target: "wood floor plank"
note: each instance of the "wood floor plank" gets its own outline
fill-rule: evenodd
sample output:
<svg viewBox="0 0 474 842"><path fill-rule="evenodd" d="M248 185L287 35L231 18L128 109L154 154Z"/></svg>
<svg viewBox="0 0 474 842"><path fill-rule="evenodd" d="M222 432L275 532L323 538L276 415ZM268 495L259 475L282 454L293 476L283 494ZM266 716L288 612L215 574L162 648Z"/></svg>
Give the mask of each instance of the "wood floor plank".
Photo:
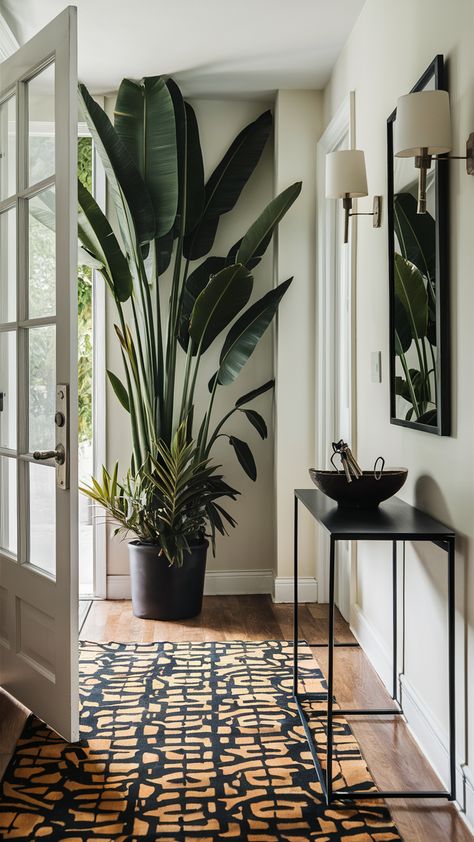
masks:
<svg viewBox="0 0 474 842"><path fill-rule="evenodd" d="M84 640L101 641L191 640L195 641L244 639L248 640L293 639L293 616L292 605L274 604L269 596L205 596L202 615L189 621L172 622L144 621L133 617L130 603L126 601L95 602L90 610L81 635ZM377 784L382 788L439 787L439 781L418 747L402 719L395 717L360 718L351 717L351 725ZM389 807L405 842L473 842L474 837L461 818L455 806L445 801L400 799L389 803ZM390 696L360 648L336 649L335 656L335 694L340 704L366 707L390 704ZM313 643L327 641L327 606L305 604L300 607L299 637ZM353 635L341 615L335 611L335 637L338 642L354 641ZM327 657L325 649L318 646L312 650L325 673Z"/></svg>

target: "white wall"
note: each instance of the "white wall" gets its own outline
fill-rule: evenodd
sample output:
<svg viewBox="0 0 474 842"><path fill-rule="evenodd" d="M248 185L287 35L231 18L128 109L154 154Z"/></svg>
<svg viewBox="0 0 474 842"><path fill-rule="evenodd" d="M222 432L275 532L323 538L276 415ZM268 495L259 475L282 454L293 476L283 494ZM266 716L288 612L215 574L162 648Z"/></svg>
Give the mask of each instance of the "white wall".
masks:
<svg viewBox="0 0 474 842"><path fill-rule="evenodd" d="M276 503L276 597L292 597L292 589L288 587L293 571L293 488L309 486L308 468L315 465L315 388L316 334L315 330L316 222L316 145L322 129L322 94L316 91L286 90L277 93L275 117L275 188L278 193L294 181L303 181L302 191L297 201L280 225L276 242L276 278L279 283L294 275L278 316L275 350L277 375L275 413L276 456L275 475ZM299 569L302 580L301 599L317 599L315 576L315 532L311 519L300 505L300 546Z"/></svg>
<svg viewBox="0 0 474 842"><path fill-rule="evenodd" d="M241 571L241 576L225 578L228 587L238 589L248 580L250 591L270 590L274 551L273 446L272 419L274 395L267 393L252 405L266 418L270 436L263 442L243 414L238 413L227 429L250 444L256 460L258 473L257 482L253 483L244 473L227 441L220 438L214 451L215 460L223 465L226 480L242 494L236 503L229 501L228 508L238 521L238 526L227 539L218 539L216 557L208 554L208 571ZM242 128L271 106L267 103L235 100L231 101L193 101L200 129L206 176L213 170L234 138ZM212 254L225 255L229 249L244 233L273 195L273 140L272 136L256 169L233 211L221 218ZM215 420L223 416L239 396L273 377L272 335L269 329L235 384L218 389L215 405ZM108 386L107 399L107 461L110 466L118 459L122 470L126 470L130 456L130 440L128 418ZM123 578L128 572L127 544L114 538L109 534L107 559L109 595L123 595L128 585ZM202 359L200 384L197 394L197 408L207 406L208 397L207 382L215 370L221 344L218 340ZM252 300L259 298L273 285L273 255L270 247L262 262L254 271L255 280ZM107 366L120 373L121 367L118 345L113 329L115 317L113 302L107 295ZM167 291L171 270L159 281ZM107 102L108 114L113 111L113 99ZM209 588L215 582L211 574ZM162 300L168 301L166 291Z"/></svg>
<svg viewBox="0 0 474 842"><path fill-rule="evenodd" d="M372 465L376 456L383 454L389 464L409 467L408 481L400 496L454 526L459 534L457 569L458 763L474 768L474 562L472 544L474 533L474 348L472 324L474 308L472 213L474 209L474 179L466 175L464 162L449 163L451 183L450 200L453 380L453 435L446 439L389 424L389 368L387 218L385 203L382 230L373 230L369 220L360 219L357 229L357 431L359 461L365 466ZM454 154L464 154L465 139L474 128L474 3L470 0L368 0L335 67L324 97L325 126L350 89L356 92L356 147L365 149L370 193L382 194L386 203L386 118L394 108L399 95L407 93L437 53L443 53L448 65L454 135ZM446 556L434 547L407 546L407 636L404 702L413 728L442 774L446 772L447 718L446 680ZM390 612L390 546L360 544L358 555L358 606L353 619L356 630L368 646L379 670L385 675L389 663L391 639ZM370 353L382 350L383 384L372 384L370 376ZM466 791L472 811L474 790L469 784ZM370 199L359 202L359 210L364 210ZM468 686L464 699L464 679ZM458 798L464 797L458 786Z"/></svg>

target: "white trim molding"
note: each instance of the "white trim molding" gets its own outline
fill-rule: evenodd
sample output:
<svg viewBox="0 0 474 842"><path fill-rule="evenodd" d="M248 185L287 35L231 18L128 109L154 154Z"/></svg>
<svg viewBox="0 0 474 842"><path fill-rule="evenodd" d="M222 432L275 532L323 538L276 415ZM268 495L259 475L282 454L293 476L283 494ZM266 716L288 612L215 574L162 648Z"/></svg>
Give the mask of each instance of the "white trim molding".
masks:
<svg viewBox="0 0 474 842"><path fill-rule="evenodd" d="M316 459L319 468L331 468L329 461L329 442L348 436L352 450L356 454L356 363L355 340L356 318L355 306L356 246L356 228L352 224L349 245L342 247L340 241L340 209L338 203L326 200L325 189L326 155L338 149L352 149L355 145L355 92L350 91L317 143L317 248L316 309L315 316L317 333L316 388L316 404L315 411L317 420ZM336 602L347 618L355 596L352 571L355 567L356 553L355 543L351 542L339 550L339 577L337 583ZM320 600L327 603L329 596L328 566L321 561L329 556L329 540L324 530L318 529L317 548L319 591ZM344 328L344 335L347 339L346 352L348 385L341 383L341 364L338 358L338 326L341 320L340 306L349 308L348 323ZM339 294L347 295L347 303L342 304L336 291L339 286Z"/></svg>
<svg viewBox="0 0 474 842"><path fill-rule="evenodd" d="M272 594L274 573L271 569L263 569L259 570L239 570L209 571L206 573L204 595L229 595ZM127 573L120 575L107 575L107 599L113 600L130 599L131 595L130 577Z"/></svg>
<svg viewBox="0 0 474 842"><path fill-rule="evenodd" d="M402 706L406 723L414 739L445 787L449 786L449 742L446 730L433 714L429 707L403 672L399 679ZM377 673L387 688L391 693L392 669L392 654L372 624L364 615L359 605L355 604L352 608L351 617L351 629ZM472 832L474 828L474 777L472 771L458 756L456 766L456 781L457 803L466 822Z"/></svg>
<svg viewBox="0 0 474 842"><path fill-rule="evenodd" d="M273 591L273 601L276 603L293 603L294 583L293 577L275 577ZM316 579L312 577L300 577L298 580L298 594L299 602L304 603L316 603L318 600L318 583Z"/></svg>

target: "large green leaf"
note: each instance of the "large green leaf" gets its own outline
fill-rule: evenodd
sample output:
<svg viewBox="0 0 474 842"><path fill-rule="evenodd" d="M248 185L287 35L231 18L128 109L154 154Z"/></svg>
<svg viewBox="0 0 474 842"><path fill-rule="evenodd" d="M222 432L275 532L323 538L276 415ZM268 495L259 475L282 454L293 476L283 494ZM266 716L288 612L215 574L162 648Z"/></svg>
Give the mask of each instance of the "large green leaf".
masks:
<svg viewBox="0 0 474 842"><path fill-rule="evenodd" d="M417 214L417 200L409 193L399 193L394 196L394 227L402 256L415 265L425 277L434 280L436 276L436 226L435 221L429 213Z"/></svg>
<svg viewBox="0 0 474 842"><path fill-rule="evenodd" d="M115 130L128 149L148 189L154 209L156 230L156 236L160 237L168 233L174 225L178 202L178 170L175 115L172 98L162 77L145 77L143 86L128 79L123 79L118 92L114 115Z"/></svg>
<svg viewBox="0 0 474 842"><path fill-rule="evenodd" d="M131 297L133 286L133 281L127 260L122 251L109 222L94 199L86 188L78 180L78 199L79 203L78 220L79 237L85 247L104 268L103 274L113 293L119 301L124 302Z"/></svg>
<svg viewBox="0 0 474 842"><path fill-rule="evenodd" d="M275 380L271 379L261 386L256 388L245 394L238 399L235 404L236 407L239 407L254 400L254 399L268 391L274 388Z"/></svg>
<svg viewBox="0 0 474 842"><path fill-rule="evenodd" d="M193 108L189 103L184 102L180 89L172 79L168 79L167 84L172 100L175 114L178 160L179 191L178 214L185 217L184 224L185 234L194 229L201 217L205 199L204 172L198 125Z"/></svg>
<svg viewBox="0 0 474 842"><path fill-rule="evenodd" d="M268 431L266 423L263 417L259 413L252 409L244 409L240 411L246 415L246 416L249 421L254 427L257 431L262 439L266 439L268 435Z"/></svg>
<svg viewBox="0 0 474 842"><path fill-rule="evenodd" d="M174 233L173 229L162 237L155 239L156 259L156 269L158 276L164 273L170 264L173 251L174 241Z"/></svg>
<svg viewBox="0 0 474 842"><path fill-rule="evenodd" d="M125 387L118 377L111 371L107 369L107 374L110 382L115 393L119 401L126 411L130 412L130 405L128 393Z"/></svg>
<svg viewBox="0 0 474 842"><path fill-rule="evenodd" d="M225 258L217 257L208 257L205 261L198 266L188 277L182 291L179 324L178 339L183 349L187 350L189 342L189 328L191 316L195 302L198 296L208 284L211 277L225 267L226 263Z"/></svg>
<svg viewBox="0 0 474 842"><path fill-rule="evenodd" d="M397 296L394 296L394 316L396 339L396 353L400 356L408 351L412 342L412 332L409 319L405 308Z"/></svg>
<svg viewBox="0 0 474 842"><path fill-rule="evenodd" d="M217 374L218 384L227 385L234 381L252 354L256 346L271 322L282 298L292 281L292 277L269 292L244 312L231 328L224 343L220 357L220 364Z"/></svg>
<svg viewBox="0 0 474 842"><path fill-rule="evenodd" d="M242 240L236 258L236 262L247 266L251 260L256 258L260 259L264 253L270 241L276 227L299 195L301 191L302 183L296 182L281 193L271 201L257 219L251 226Z"/></svg>
<svg viewBox="0 0 474 842"><path fill-rule="evenodd" d="M269 136L272 124L271 112L267 111L241 131L229 148L207 182L205 190L205 202L201 220L192 232L185 239L184 256L194 260L207 254L213 244L218 225L219 217L233 208L250 176L256 167Z"/></svg>
<svg viewBox="0 0 474 842"><path fill-rule="evenodd" d="M229 443L233 448L236 454L238 460L247 475L254 481L257 479L257 471L255 461L252 453L247 443L233 436L229 436Z"/></svg>
<svg viewBox="0 0 474 842"><path fill-rule="evenodd" d="M92 98L84 84L79 84L79 98L84 115L107 176L122 233L127 242L129 242L127 212L123 202L124 197L133 220L139 244L150 241L155 235L155 222L153 206L148 190L127 147L116 131L102 108Z"/></svg>
<svg viewBox="0 0 474 842"><path fill-rule="evenodd" d="M423 277L417 267L396 252L394 258L395 280L395 294L405 309L408 319L413 339L421 338L426 335L428 320L428 304L427 293Z"/></svg>
<svg viewBox="0 0 474 842"><path fill-rule="evenodd" d="M203 352L207 349L220 332L226 328L249 300L253 285L253 279L249 272L241 265L226 267L213 276L207 285L197 297L191 316L189 332L195 346Z"/></svg>

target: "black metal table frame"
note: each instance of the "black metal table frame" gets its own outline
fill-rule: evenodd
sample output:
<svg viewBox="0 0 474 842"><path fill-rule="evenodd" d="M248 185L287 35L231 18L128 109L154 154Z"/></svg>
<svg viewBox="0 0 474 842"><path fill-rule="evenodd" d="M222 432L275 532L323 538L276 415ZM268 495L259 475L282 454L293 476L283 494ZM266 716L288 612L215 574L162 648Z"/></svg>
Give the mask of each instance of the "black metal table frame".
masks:
<svg viewBox="0 0 474 842"><path fill-rule="evenodd" d="M332 769L333 761L333 719L342 716L358 716L403 715L403 710L398 700L397 689L398 678L397 663L398 608L397 603L397 541L412 540L400 533L390 538L374 538L364 535L363 540L392 540L392 627L393 675L392 697L396 706L392 708L347 709L341 708L333 709L335 699L333 695L334 673L334 647L359 647L358 642L338 643L334 642L334 616L336 545L338 538L330 533L328 642L314 645L328 648L327 692L315 693L300 693L298 689L298 640L299 636L298 607L298 497L295 490L294 501L294 629L293 652L293 696L308 742L317 776L328 806L333 800L345 801L398 798L446 798L454 801L456 797L455 723L455 537L451 534L442 539L428 535L417 536L415 540L433 543L448 553L448 677L450 790L409 790L371 791L354 789L333 791ZM326 769L325 775L320 762L306 714L302 706L305 701L327 701L326 715L327 719ZM343 540L358 540L355 534L353 538L345 535ZM322 716L319 712L312 710L310 716Z"/></svg>

